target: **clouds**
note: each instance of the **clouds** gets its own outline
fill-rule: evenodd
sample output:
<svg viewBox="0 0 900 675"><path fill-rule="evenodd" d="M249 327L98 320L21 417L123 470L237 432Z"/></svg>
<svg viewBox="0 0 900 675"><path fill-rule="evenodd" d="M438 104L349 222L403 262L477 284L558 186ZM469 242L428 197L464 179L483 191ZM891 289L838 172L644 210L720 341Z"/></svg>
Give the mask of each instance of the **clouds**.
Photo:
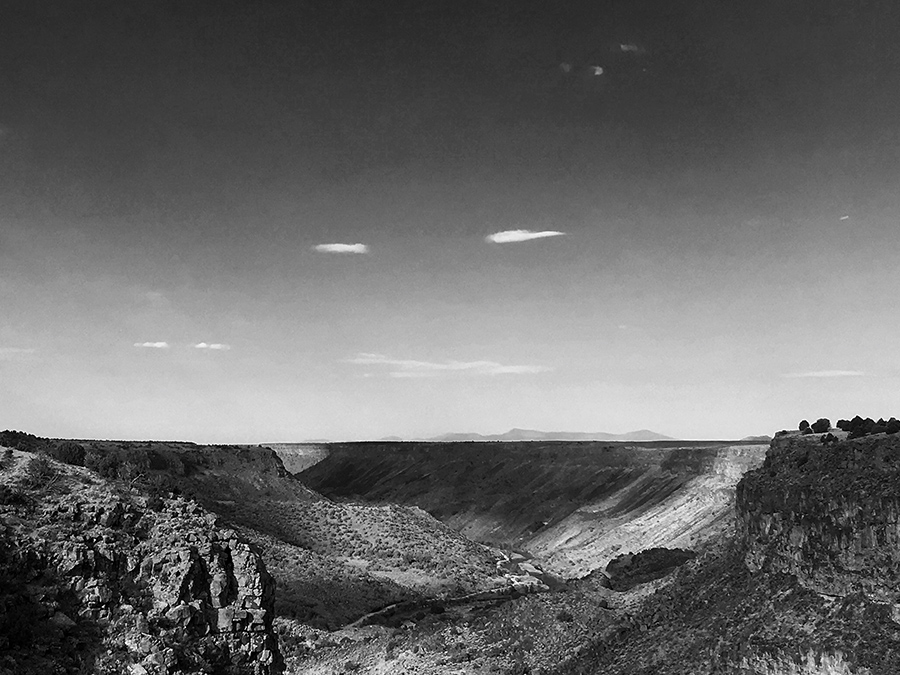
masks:
<svg viewBox="0 0 900 675"><path fill-rule="evenodd" d="M211 343L201 342L193 345L194 349L226 351L231 349L229 345L221 343Z"/></svg>
<svg viewBox="0 0 900 675"><path fill-rule="evenodd" d="M535 374L550 371L549 367L532 365L506 365L491 361L473 361L467 362L451 360L440 363L436 362L392 358L381 354L369 353L361 353L345 362L357 365L378 366L387 366L389 376L396 378L419 378L455 375L491 376L496 375L518 375Z"/></svg>
<svg viewBox="0 0 900 675"><path fill-rule="evenodd" d="M369 249L367 245L360 243L351 244L335 243L331 243L329 244L320 244L313 247L315 251L331 253L354 254L365 254L369 252Z"/></svg>
<svg viewBox="0 0 900 675"><path fill-rule="evenodd" d="M565 236L564 232L550 230L542 231L534 231L523 229L516 229L497 232L487 236L486 241L494 243L513 243L527 241L536 239L560 236Z"/></svg>
<svg viewBox="0 0 900 675"><path fill-rule="evenodd" d="M515 243L552 237L565 236L565 232L553 230L534 231L526 229L515 229L502 231L487 235L484 240L491 243ZM312 249L318 252L344 254L368 254L370 250L368 245L360 243L351 244L339 243L316 244Z"/></svg>
<svg viewBox="0 0 900 675"><path fill-rule="evenodd" d="M214 343L201 342L191 345L194 349L220 351L226 351L231 349L230 345L222 343ZM166 341L148 342L136 342L133 346L137 348L148 349L169 349L173 346Z"/></svg>
<svg viewBox="0 0 900 675"><path fill-rule="evenodd" d="M785 374L784 377L789 378L829 378L852 377L858 377L865 376L865 373L860 371L844 370L822 370L818 371L813 371Z"/></svg>

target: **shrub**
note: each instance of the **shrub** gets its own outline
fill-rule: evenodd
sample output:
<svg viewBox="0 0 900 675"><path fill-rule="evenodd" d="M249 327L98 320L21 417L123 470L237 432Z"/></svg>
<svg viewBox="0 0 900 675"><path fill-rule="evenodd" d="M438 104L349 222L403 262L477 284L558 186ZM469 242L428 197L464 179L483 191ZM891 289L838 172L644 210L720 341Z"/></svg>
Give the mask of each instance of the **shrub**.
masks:
<svg viewBox="0 0 900 675"><path fill-rule="evenodd" d="M801 431L805 431L805 430L810 428L810 425L808 421L804 419L799 424L799 430Z"/></svg>
<svg viewBox="0 0 900 675"><path fill-rule="evenodd" d="M57 460L67 464L79 466L84 466L85 458L85 448L76 442L66 441L47 448L47 454Z"/></svg>
<svg viewBox="0 0 900 675"><path fill-rule="evenodd" d="M90 469L98 473L101 477L113 479L118 477L119 461L117 457L111 454L103 453L89 453L86 458L85 465Z"/></svg>
<svg viewBox="0 0 900 675"><path fill-rule="evenodd" d="M825 433L830 429L831 425L830 420L826 418L819 418L815 423L811 425L811 428L814 433Z"/></svg>
<svg viewBox="0 0 900 675"><path fill-rule="evenodd" d="M33 488L45 487L51 485L58 477L58 472L49 459L44 455L37 455L31 460L26 468L24 484L28 487Z"/></svg>
<svg viewBox="0 0 900 675"><path fill-rule="evenodd" d="M25 505L29 502L27 497L20 488L3 485L0 488L0 505L7 505L14 506Z"/></svg>
<svg viewBox="0 0 900 675"><path fill-rule="evenodd" d="M559 611L556 615L556 619L559 621L568 623L573 621L574 617L570 611L564 609Z"/></svg>
<svg viewBox="0 0 900 675"><path fill-rule="evenodd" d="M888 420L886 427L886 433L890 435L900 432L900 421L893 417Z"/></svg>

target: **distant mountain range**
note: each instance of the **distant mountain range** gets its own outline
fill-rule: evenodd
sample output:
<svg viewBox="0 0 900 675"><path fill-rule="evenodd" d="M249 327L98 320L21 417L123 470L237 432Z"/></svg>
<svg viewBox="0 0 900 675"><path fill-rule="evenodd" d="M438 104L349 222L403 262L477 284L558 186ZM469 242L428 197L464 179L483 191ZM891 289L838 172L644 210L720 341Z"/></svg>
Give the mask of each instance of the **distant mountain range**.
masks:
<svg viewBox="0 0 900 675"><path fill-rule="evenodd" d="M476 433L450 433L428 439L432 441L542 441L553 440L576 441L589 440L612 441L641 441L676 440L668 436L644 429L620 434L615 434L604 432L570 432L560 431L552 432L515 428L502 434L483 435Z"/></svg>
<svg viewBox="0 0 900 675"><path fill-rule="evenodd" d="M552 440L569 441L668 441L677 439L646 429L637 430L621 434L614 434L606 432L575 432L557 431L551 432L536 430L514 428L502 434L493 434L485 435L477 433L453 432L430 438L404 438L393 435L377 439L383 442L420 441L448 442L459 441L548 441ZM328 439L306 439L300 444L322 444L335 442Z"/></svg>

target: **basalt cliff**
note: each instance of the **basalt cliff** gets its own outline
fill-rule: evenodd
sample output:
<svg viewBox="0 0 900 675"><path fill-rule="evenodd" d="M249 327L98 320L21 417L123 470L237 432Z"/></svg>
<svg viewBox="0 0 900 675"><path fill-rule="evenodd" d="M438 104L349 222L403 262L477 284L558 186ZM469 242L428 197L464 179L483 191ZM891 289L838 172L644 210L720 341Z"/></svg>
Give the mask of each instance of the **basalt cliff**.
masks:
<svg viewBox="0 0 900 675"><path fill-rule="evenodd" d="M624 616L556 670L557 675L578 673L700 675L891 675L900 672L900 438L883 434L846 441L838 435L783 433L774 438L762 466L744 474L736 489L734 533L663 580L640 607Z"/></svg>
<svg viewBox="0 0 900 675"><path fill-rule="evenodd" d="M750 570L794 575L803 586L829 596L844 596L859 592L871 600L900 607L900 437L883 435L823 444L820 435L782 435L773 441L762 468L745 475L737 490L738 538L745 547L745 563Z"/></svg>

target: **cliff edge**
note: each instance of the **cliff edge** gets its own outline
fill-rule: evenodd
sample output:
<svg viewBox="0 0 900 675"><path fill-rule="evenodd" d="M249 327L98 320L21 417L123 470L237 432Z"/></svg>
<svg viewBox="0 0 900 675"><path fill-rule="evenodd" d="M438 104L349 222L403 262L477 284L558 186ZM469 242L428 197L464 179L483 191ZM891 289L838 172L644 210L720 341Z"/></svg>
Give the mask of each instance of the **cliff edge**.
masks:
<svg viewBox="0 0 900 675"><path fill-rule="evenodd" d="M822 443L819 435L809 436L782 435L774 439L762 468L746 473L737 489L737 537L745 549L745 563L751 571L761 570L794 574L803 586L827 595L844 596L859 592L875 602L900 604L900 437L882 435L844 441Z"/></svg>

